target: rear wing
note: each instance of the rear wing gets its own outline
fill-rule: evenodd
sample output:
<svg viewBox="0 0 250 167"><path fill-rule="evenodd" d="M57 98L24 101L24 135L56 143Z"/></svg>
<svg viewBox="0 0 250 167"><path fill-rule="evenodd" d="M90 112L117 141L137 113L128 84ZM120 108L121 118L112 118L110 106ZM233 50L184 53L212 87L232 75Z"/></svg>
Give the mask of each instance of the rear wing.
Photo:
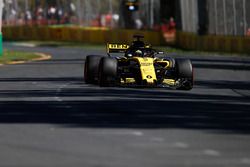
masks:
<svg viewBox="0 0 250 167"><path fill-rule="evenodd" d="M125 53L126 51L129 47L129 45L125 44L112 44L108 43L107 46L107 53Z"/></svg>

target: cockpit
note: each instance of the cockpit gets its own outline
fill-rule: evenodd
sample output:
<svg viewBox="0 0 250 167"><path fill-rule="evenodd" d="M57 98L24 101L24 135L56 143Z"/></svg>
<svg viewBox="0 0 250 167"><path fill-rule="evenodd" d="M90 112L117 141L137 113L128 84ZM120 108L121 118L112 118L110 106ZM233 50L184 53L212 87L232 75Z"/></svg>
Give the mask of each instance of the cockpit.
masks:
<svg viewBox="0 0 250 167"><path fill-rule="evenodd" d="M134 37L135 39L132 43L127 51L126 56L127 57L152 57L153 55L153 51L150 45L147 45L140 39L145 37L140 35L136 35Z"/></svg>

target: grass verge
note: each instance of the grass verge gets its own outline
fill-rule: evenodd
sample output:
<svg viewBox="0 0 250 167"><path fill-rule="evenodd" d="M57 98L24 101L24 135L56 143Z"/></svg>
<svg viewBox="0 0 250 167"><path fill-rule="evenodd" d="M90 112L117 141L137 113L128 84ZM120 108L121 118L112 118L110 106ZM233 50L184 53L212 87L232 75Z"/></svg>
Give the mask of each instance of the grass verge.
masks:
<svg viewBox="0 0 250 167"><path fill-rule="evenodd" d="M43 47L64 47L77 48L81 48L95 50L101 50L105 51L106 49L106 44L89 44L78 42L67 42L49 41L19 41L14 43L23 43L32 44L36 46ZM175 47L169 46L154 46L152 47L160 51L164 51L166 53L184 54L187 55L202 55L206 56L211 55L230 56L248 56L250 55L237 53L219 52L199 51L195 50L187 50Z"/></svg>
<svg viewBox="0 0 250 167"><path fill-rule="evenodd" d="M92 49L105 50L106 48L106 44L89 44L78 42L66 42L50 41L16 41L12 43L19 45L25 44L29 44L40 47L62 47L79 48Z"/></svg>
<svg viewBox="0 0 250 167"><path fill-rule="evenodd" d="M3 54L4 55L0 56L0 64L12 64L16 62L24 62L29 61L31 60L40 58L40 55L34 53L24 52L16 51L4 50Z"/></svg>
<svg viewBox="0 0 250 167"><path fill-rule="evenodd" d="M179 48L166 46L156 46L155 49L163 51L167 53L172 53L189 55L193 55L210 56L219 56L217 55L222 56L242 56L246 57L249 56L249 55L241 53L237 53L223 52L207 51L191 50L187 50Z"/></svg>

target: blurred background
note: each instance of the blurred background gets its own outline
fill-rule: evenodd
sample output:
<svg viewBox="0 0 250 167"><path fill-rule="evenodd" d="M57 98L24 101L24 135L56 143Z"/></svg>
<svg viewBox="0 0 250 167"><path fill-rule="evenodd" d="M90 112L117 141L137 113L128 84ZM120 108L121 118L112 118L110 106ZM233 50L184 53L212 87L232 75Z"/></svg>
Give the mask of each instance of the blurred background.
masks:
<svg viewBox="0 0 250 167"><path fill-rule="evenodd" d="M4 14L3 19L5 25L50 25L59 24L78 25L92 27L126 28L148 29L152 29L159 25L161 22L160 1L148 0L134 1L130 4L125 0L5 0ZM174 9L170 15L174 16ZM174 1L172 1L172 6Z"/></svg>
<svg viewBox="0 0 250 167"><path fill-rule="evenodd" d="M3 21L4 25L53 25L57 24L72 25L77 25L89 27L127 28L140 29L165 30L172 27L188 32L192 32L200 34L235 35L248 35L250 28L250 11L248 10L250 6L250 1L244 0L171 0L89 0L4 0L4 6Z"/></svg>
<svg viewBox="0 0 250 167"><path fill-rule="evenodd" d="M154 45L169 45L190 50L195 50L244 53L250 53L250 9L250 1L244 0L4 0L3 17L3 36L4 40L26 40L73 41L95 44L102 44L108 42L122 42L127 43L131 41L133 34L140 33L145 36L145 40Z"/></svg>

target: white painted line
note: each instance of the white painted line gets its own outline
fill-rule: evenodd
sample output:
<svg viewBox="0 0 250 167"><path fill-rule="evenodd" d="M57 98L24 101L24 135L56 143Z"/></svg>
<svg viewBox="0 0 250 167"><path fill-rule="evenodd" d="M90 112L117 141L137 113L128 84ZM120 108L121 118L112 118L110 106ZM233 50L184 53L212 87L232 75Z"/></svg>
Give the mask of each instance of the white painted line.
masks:
<svg viewBox="0 0 250 167"><path fill-rule="evenodd" d="M48 130L52 131L55 131L55 128L53 127Z"/></svg>
<svg viewBox="0 0 250 167"><path fill-rule="evenodd" d="M205 150L202 152L206 155L213 156L221 156L220 152L215 150L209 149Z"/></svg>
<svg viewBox="0 0 250 167"><path fill-rule="evenodd" d="M241 163L248 165L250 165L250 158L242 158L241 161Z"/></svg>
<svg viewBox="0 0 250 167"><path fill-rule="evenodd" d="M62 102L63 100L61 98L57 97L55 97L55 100L59 102Z"/></svg>
<svg viewBox="0 0 250 167"><path fill-rule="evenodd" d="M134 135L137 136L143 136L143 132L137 131L135 131L131 133Z"/></svg>
<svg viewBox="0 0 250 167"><path fill-rule="evenodd" d="M56 93L55 97L56 95L55 100L59 102L60 102L64 101L59 97L58 96L62 91L62 89L66 87L71 83L66 83L68 84L64 84L59 87L56 91ZM69 107L71 106L66 106Z"/></svg>
<svg viewBox="0 0 250 167"><path fill-rule="evenodd" d="M29 47L36 47L36 45L31 43L15 43L12 45L16 46Z"/></svg>
<svg viewBox="0 0 250 167"><path fill-rule="evenodd" d="M187 143L181 142L176 142L175 144L174 142L174 147L185 149L189 148L189 145Z"/></svg>
<svg viewBox="0 0 250 167"><path fill-rule="evenodd" d="M157 142L164 142L166 140L164 138L158 137L155 137L151 138L152 141Z"/></svg>
<svg viewBox="0 0 250 167"><path fill-rule="evenodd" d="M106 135L111 135L126 136L135 136L140 137L144 135L143 132L137 131L102 131L100 132L91 132L91 134Z"/></svg>

